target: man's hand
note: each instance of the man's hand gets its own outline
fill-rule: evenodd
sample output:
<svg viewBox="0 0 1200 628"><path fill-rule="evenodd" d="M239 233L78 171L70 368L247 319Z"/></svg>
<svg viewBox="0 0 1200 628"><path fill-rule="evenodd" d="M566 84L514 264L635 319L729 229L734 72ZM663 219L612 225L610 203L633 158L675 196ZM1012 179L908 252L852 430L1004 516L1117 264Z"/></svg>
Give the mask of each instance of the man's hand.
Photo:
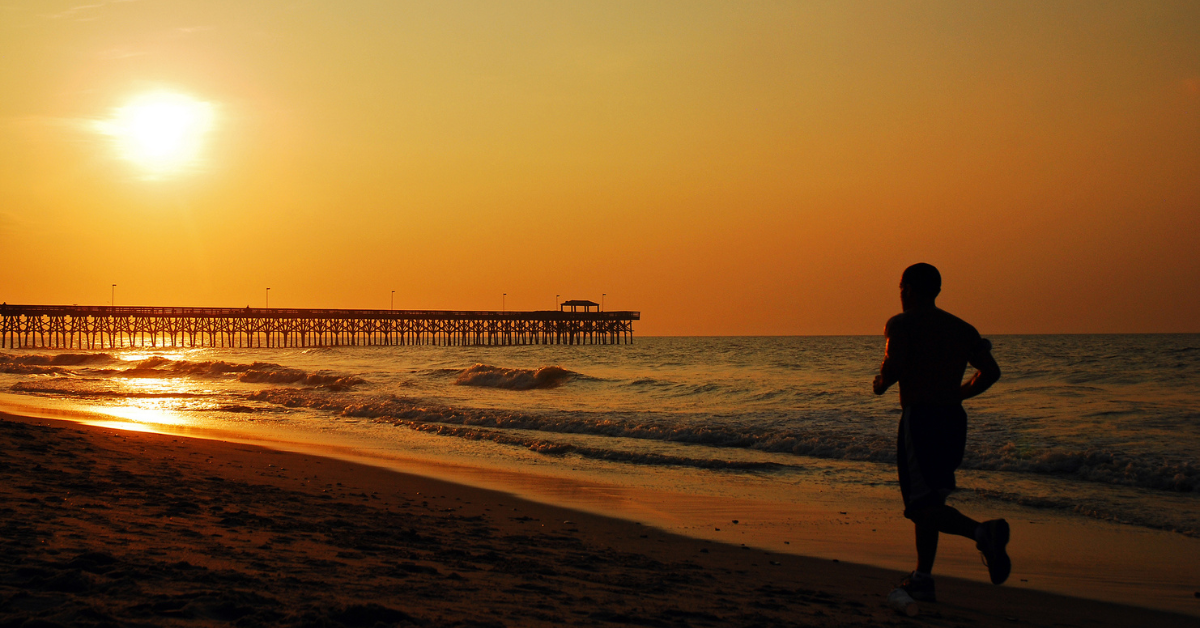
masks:
<svg viewBox="0 0 1200 628"><path fill-rule="evenodd" d="M876 395L882 395L890 386L894 382L887 381L882 373L875 376L873 383L873 390Z"/></svg>

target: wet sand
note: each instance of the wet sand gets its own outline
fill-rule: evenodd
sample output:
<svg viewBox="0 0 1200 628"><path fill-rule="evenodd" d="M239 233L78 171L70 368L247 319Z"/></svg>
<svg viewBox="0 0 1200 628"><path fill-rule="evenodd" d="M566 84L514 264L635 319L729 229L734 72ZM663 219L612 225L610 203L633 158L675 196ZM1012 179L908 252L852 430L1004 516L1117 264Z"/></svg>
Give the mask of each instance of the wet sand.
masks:
<svg viewBox="0 0 1200 628"><path fill-rule="evenodd" d="M634 523L526 501L505 494L338 460L226 442L103 428L0 413L0 527L0 625L320 625L324 626L629 624L655 626L817 625L1054 626L1193 626L1196 618L944 577L938 580L940 603L924 604L916 620L899 616L884 605L884 597L902 573L872 567L772 552L675 535Z"/></svg>

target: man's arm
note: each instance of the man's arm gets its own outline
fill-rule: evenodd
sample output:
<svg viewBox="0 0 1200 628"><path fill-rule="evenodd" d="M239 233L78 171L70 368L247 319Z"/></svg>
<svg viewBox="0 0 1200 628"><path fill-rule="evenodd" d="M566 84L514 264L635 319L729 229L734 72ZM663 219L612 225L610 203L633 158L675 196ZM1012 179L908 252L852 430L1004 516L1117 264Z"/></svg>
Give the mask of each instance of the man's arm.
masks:
<svg viewBox="0 0 1200 628"><path fill-rule="evenodd" d="M888 321L885 331L886 342L884 359L881 365L880 373L875 378L873 382L873 390L876 395L882 395L890 386L898 381L901 361L904 351L903 344L894 333L893 319Z"/></svg>
<svg viewBox="0 0 1200 628"><path fill-rule="evenodd" d="M969 364L978 370L971 379L961 386L961 399L965 400L978 395L984 392L1001 378L1001 370L990 352L991 343L985 339L981 339L981 348L968 358Z"/></svg>

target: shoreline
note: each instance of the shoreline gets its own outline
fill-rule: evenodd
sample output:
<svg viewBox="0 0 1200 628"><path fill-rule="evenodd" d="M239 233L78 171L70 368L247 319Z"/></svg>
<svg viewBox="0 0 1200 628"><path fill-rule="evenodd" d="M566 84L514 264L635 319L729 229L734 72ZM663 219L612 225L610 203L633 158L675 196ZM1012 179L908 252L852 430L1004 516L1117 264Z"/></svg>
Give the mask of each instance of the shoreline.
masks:
<svg viewBox="0 0 1200 628"><path fill-rule="evenodd" d="M697 492L672 490L679 470L659 469L652 473L625 465L599 469L518 450L485 452L483 458L447 458L440 436L402 431L410 439L397 443L353 442L340 437L331 443L323 433L301 434L237 430L143 412L129 415L75 405L27 405L30 400L0 393L0 411L124 430L144 430L181 437L217 440L344 461L518 496L531 501L647 525L687 537L788 555L863 564L900 573L912 569L912 526L897 512L898 489L890 484L863 483L861 475L848 482L836 478L860 473L853 462L805 459L803 476L782 483L771 474L719 474ZM1003 586L1102 601L1134 601L1142 607L1200 617L1200 540L1167 531L1144 528L1048 509L1032 508L977 496L969 489L974 472L963 471L952 503L979 520L1005 516L1013 527L1013 575ZM972 543L956 538L941 543L935 574L988 584L986 572ZM890 466L875 473L892 476Z"/></svg>
<svg viewBox="0 0 1200 628"><path fill-rule="evenodd" d="M881 568L775 552L675 534L634 522L534 502L498 492L329 458L219 441L81 425L75 422L0 414L7 539L0 614L7 622L21 616L82 625L103 623L102 619L190 625L238 621L239 625L296 624L325 620L344 625L424 623L475 625L590 623L641 623L655 625L876 625L901 619L884 605L884 597L902 573ZM922 604L922 618L986 626L1011 625L1012 618L1037 625L1192 625L1193 617L940 576L938 604Z"/></svg>

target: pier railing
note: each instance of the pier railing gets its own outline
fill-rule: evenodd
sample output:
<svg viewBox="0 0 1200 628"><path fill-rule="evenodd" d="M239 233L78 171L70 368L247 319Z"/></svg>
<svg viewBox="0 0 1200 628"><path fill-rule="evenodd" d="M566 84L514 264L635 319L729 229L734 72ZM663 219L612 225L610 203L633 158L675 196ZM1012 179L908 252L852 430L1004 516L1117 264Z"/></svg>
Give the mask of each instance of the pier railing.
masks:
<svg viewBox="0 0 1200 628"><path fill-rule="evenodd" d="M640 311L583 312L539 311L360 310L344 309L227 308L70 306L0 304L0 348L98 349L132 347L298 347L365 345L449 345L602 344L633 343L633 321L640 320Z"/></svg>

